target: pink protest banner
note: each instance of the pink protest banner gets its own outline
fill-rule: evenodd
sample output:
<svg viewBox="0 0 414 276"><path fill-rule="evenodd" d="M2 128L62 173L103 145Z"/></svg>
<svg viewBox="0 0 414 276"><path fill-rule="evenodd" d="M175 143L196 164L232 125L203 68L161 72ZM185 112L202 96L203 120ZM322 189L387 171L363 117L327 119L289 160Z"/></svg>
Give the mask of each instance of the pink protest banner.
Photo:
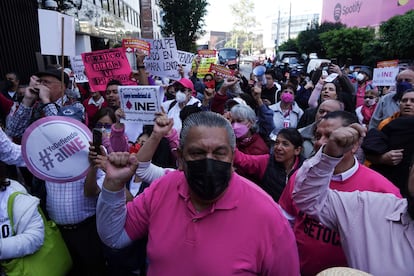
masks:
<svg viewBox="0 0 414 276"><path fill-rule="evenodd" d="M88 78L90 87L92 92L100 91L104 91L108 82L111 80L119 80L124 85L136 85L136 83L130 80L131 73L132 71L129 63L122 48L115 48L85 53L82 53L82 59L85 67L85 71Z"/></svg>
<svg viewBox="0 0 414 276"><path fill-rule="evenodd" d="M89 141L91 141L91 132L84 124L77 120L62 116L49 116L38 120L29 126L24 133L22 141L22 154L28 168L31 173L40 179L54 182L63 183L79 180L86 175L90 165L88 160L89 146Z"/></svg>
<svg viewBox="0 0 414 276"><path fill-rule="evenodd" d="M122 41L122 45L123 49L127 52L135 52L137 48L138 49L142 51L148 56L150 52L150 43L146 41L139 39L127 38L129 39L123 39Z"/></svg>
<svg viewBox="0 0 414 276"><path fill-rule="evenodd" d="M213 73L217 75L219 75L226 78L228 77L232 77L234 75L234 71L222 65L215 64L211 64L210 67L209 72Z"/></svg>
<svg viewBox="0 0 414 276"><path fill-rule="evenodd" d="M340 22L347 25L349 27L355 27L378 26L383 22L396 15L401 15L414 8L414 1L406 0L324 0L323 3L322 18L321 22Z"/></svg>

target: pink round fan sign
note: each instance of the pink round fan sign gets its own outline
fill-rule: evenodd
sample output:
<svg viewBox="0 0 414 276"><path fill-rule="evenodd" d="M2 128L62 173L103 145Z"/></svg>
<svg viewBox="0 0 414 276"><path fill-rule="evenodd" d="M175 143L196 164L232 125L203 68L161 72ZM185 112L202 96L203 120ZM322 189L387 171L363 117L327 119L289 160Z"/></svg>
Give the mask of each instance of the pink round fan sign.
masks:
<svg viewBox="0 0 414 276"><path fill-rule="evenodd" d="M81 122L71 118L60 116L50 116L38 120L29 126L24 133L22 141L22 154L28 168L36 177L48 181L62 183L79 180L86 175L89 168L88 151L89 153L89 142L92 136L90 130Z"/></svg>

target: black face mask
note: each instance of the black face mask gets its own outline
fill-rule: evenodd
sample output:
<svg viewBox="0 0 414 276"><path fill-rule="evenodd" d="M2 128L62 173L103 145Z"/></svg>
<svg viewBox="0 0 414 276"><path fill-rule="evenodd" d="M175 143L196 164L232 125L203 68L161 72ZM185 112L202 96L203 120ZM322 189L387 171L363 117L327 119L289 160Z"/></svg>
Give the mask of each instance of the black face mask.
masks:
<svg viewBox="0 0 414 276"><path fill-rule="evenodd" d="M228 186L231 175L231 163L216 160L207 158L199 160L191 161L185 161L186 168L185 173L188 184L190 188L200 199L208 201L214 200L222 194Z"/></svg>

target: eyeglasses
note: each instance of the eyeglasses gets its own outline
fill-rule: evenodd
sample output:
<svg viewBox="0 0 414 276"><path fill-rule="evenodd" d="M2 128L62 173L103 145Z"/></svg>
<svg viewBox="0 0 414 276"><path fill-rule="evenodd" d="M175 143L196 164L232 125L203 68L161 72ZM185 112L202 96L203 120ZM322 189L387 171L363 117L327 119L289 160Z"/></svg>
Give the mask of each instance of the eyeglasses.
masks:
<svg viewBox="0 0 414 276"><path fill-rule="evenodd" d="M373 99L376 97L372 96L364 96L364 99Z"/></svg>
<svg viewBox="0 0 414 276"><path fill-rule="evenodd" d="M101 128L110 129L112 125L112 124L107 123L103 123L97 122L99 123L96 123L95 127L97 128Z"/></svg>
<svg viewBox="0 0 414 276"><path fill-rule="evenodd" d="M56 84L61 84L61 82L59 81L52 81L44 79L40 79L39 82L39 83L47 86L55 83Z"/></svg>
<svg viewBox="0 0 414 276"><path fill-rule="evenodd" d="M208 81L212 81L214 79L210 78L206 78L205 81L207 82Z"/></svg>

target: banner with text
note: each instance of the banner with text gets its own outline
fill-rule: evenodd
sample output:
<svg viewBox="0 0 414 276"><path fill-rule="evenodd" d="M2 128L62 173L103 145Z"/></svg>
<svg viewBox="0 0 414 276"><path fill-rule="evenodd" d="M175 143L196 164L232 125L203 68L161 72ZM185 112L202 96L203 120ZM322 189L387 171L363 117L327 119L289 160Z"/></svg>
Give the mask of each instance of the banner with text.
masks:
<svg viewBox="0 0 414 276"><path fill-rule="evenodd" d="M119 86L118 89L121 103L121 107L124 111L125 115L125 121L138 122L144 124L154 124L155 113L161 111L161 103L164 96L164 92L160 86Z"/></svg>
<svg viewBox="0 0 414 276"><path fill-rule="evenodd" d="M373 76L373 80L372 84L375 86L394 86L396 82L396 78L399 72L399 68L393 67L387 67L385 68L375 68L374 71Z"/></svg>
<svg viewBox="0 0 414 276"><path fill-rule="evenodd" d="M205 75L209 72L210 66L211 64L215 64L217 62L216 51L217 50L199 50L198 52L198 56L201 58L200 65L198 69L197 77L200 78L204 78Z"/></svg>
<svg viewBox="0 0 414 276"><path fill-rule="evenodd" d="M178 55L177 50L176 43L174 38L163 38L161 39L155 39L151 41L150 55L146 57L145 62L146 70L151 74L162 78L165 77L176 80L181 79L178 73Z"/></svg>
<svg viewBox="0 0 414 276"><path fill-rule="evenodd" d="M196 54L188 52L179 50L177 51L178 59L178 63L182 66L184 73L185 78L191 77L189 75L189 74L192 68L194 57L195 59L195 55Z"/></svg>
<svg viewBox="0 0 414 276"><path fill-rule="evenodd" d="M71 67L74 74L76 84L77 83L83 83L88 82L88 79L86 75L85 74L85 68L81 55L77 55L79 56L75 56L71 57Z"/></svg>
<svg viewBox="0 0 414 276"><path fill-rule="evenodd" d="M225 78L231 77L234 75L234 71L222 65L215 64L211 64L210 67L209 72L213 73L213 74L221 76Z"/></svg>
<svg viewBox="0 0 414 276"><path fill-rule="evenodd" d="M90 165L88 160L89 146L89 141L91 141L91 132L84 124L77 120L62 116L49 116L38 120L29 126L24 133L22 141L22 154L27 166L31 173L40 179L54 182L63 183L79 180L86 175Z"/></svg>
<svg viewBox="0 0 414 276"><path fill-rule="evenodd" d="M122 47L124 50L132 70L137 70L136 65L136 60L135 53L137 50L141 50L146 56L148 56L150 52L150 43L144 40L133 38L122 39Z"/></svg>
<svg viewBox="0 0 414 276"><path fill-rule="evenodd" d="M131 68L125 54L121 48L112 48L114 49L109 49L85 53L82 53L82 58L85 68L86 75L88 76L90 88L92 92L104 91L108 82L111 80L119 80L124 85L132 85L137 83L130 80L131 72Z"/></svg>

